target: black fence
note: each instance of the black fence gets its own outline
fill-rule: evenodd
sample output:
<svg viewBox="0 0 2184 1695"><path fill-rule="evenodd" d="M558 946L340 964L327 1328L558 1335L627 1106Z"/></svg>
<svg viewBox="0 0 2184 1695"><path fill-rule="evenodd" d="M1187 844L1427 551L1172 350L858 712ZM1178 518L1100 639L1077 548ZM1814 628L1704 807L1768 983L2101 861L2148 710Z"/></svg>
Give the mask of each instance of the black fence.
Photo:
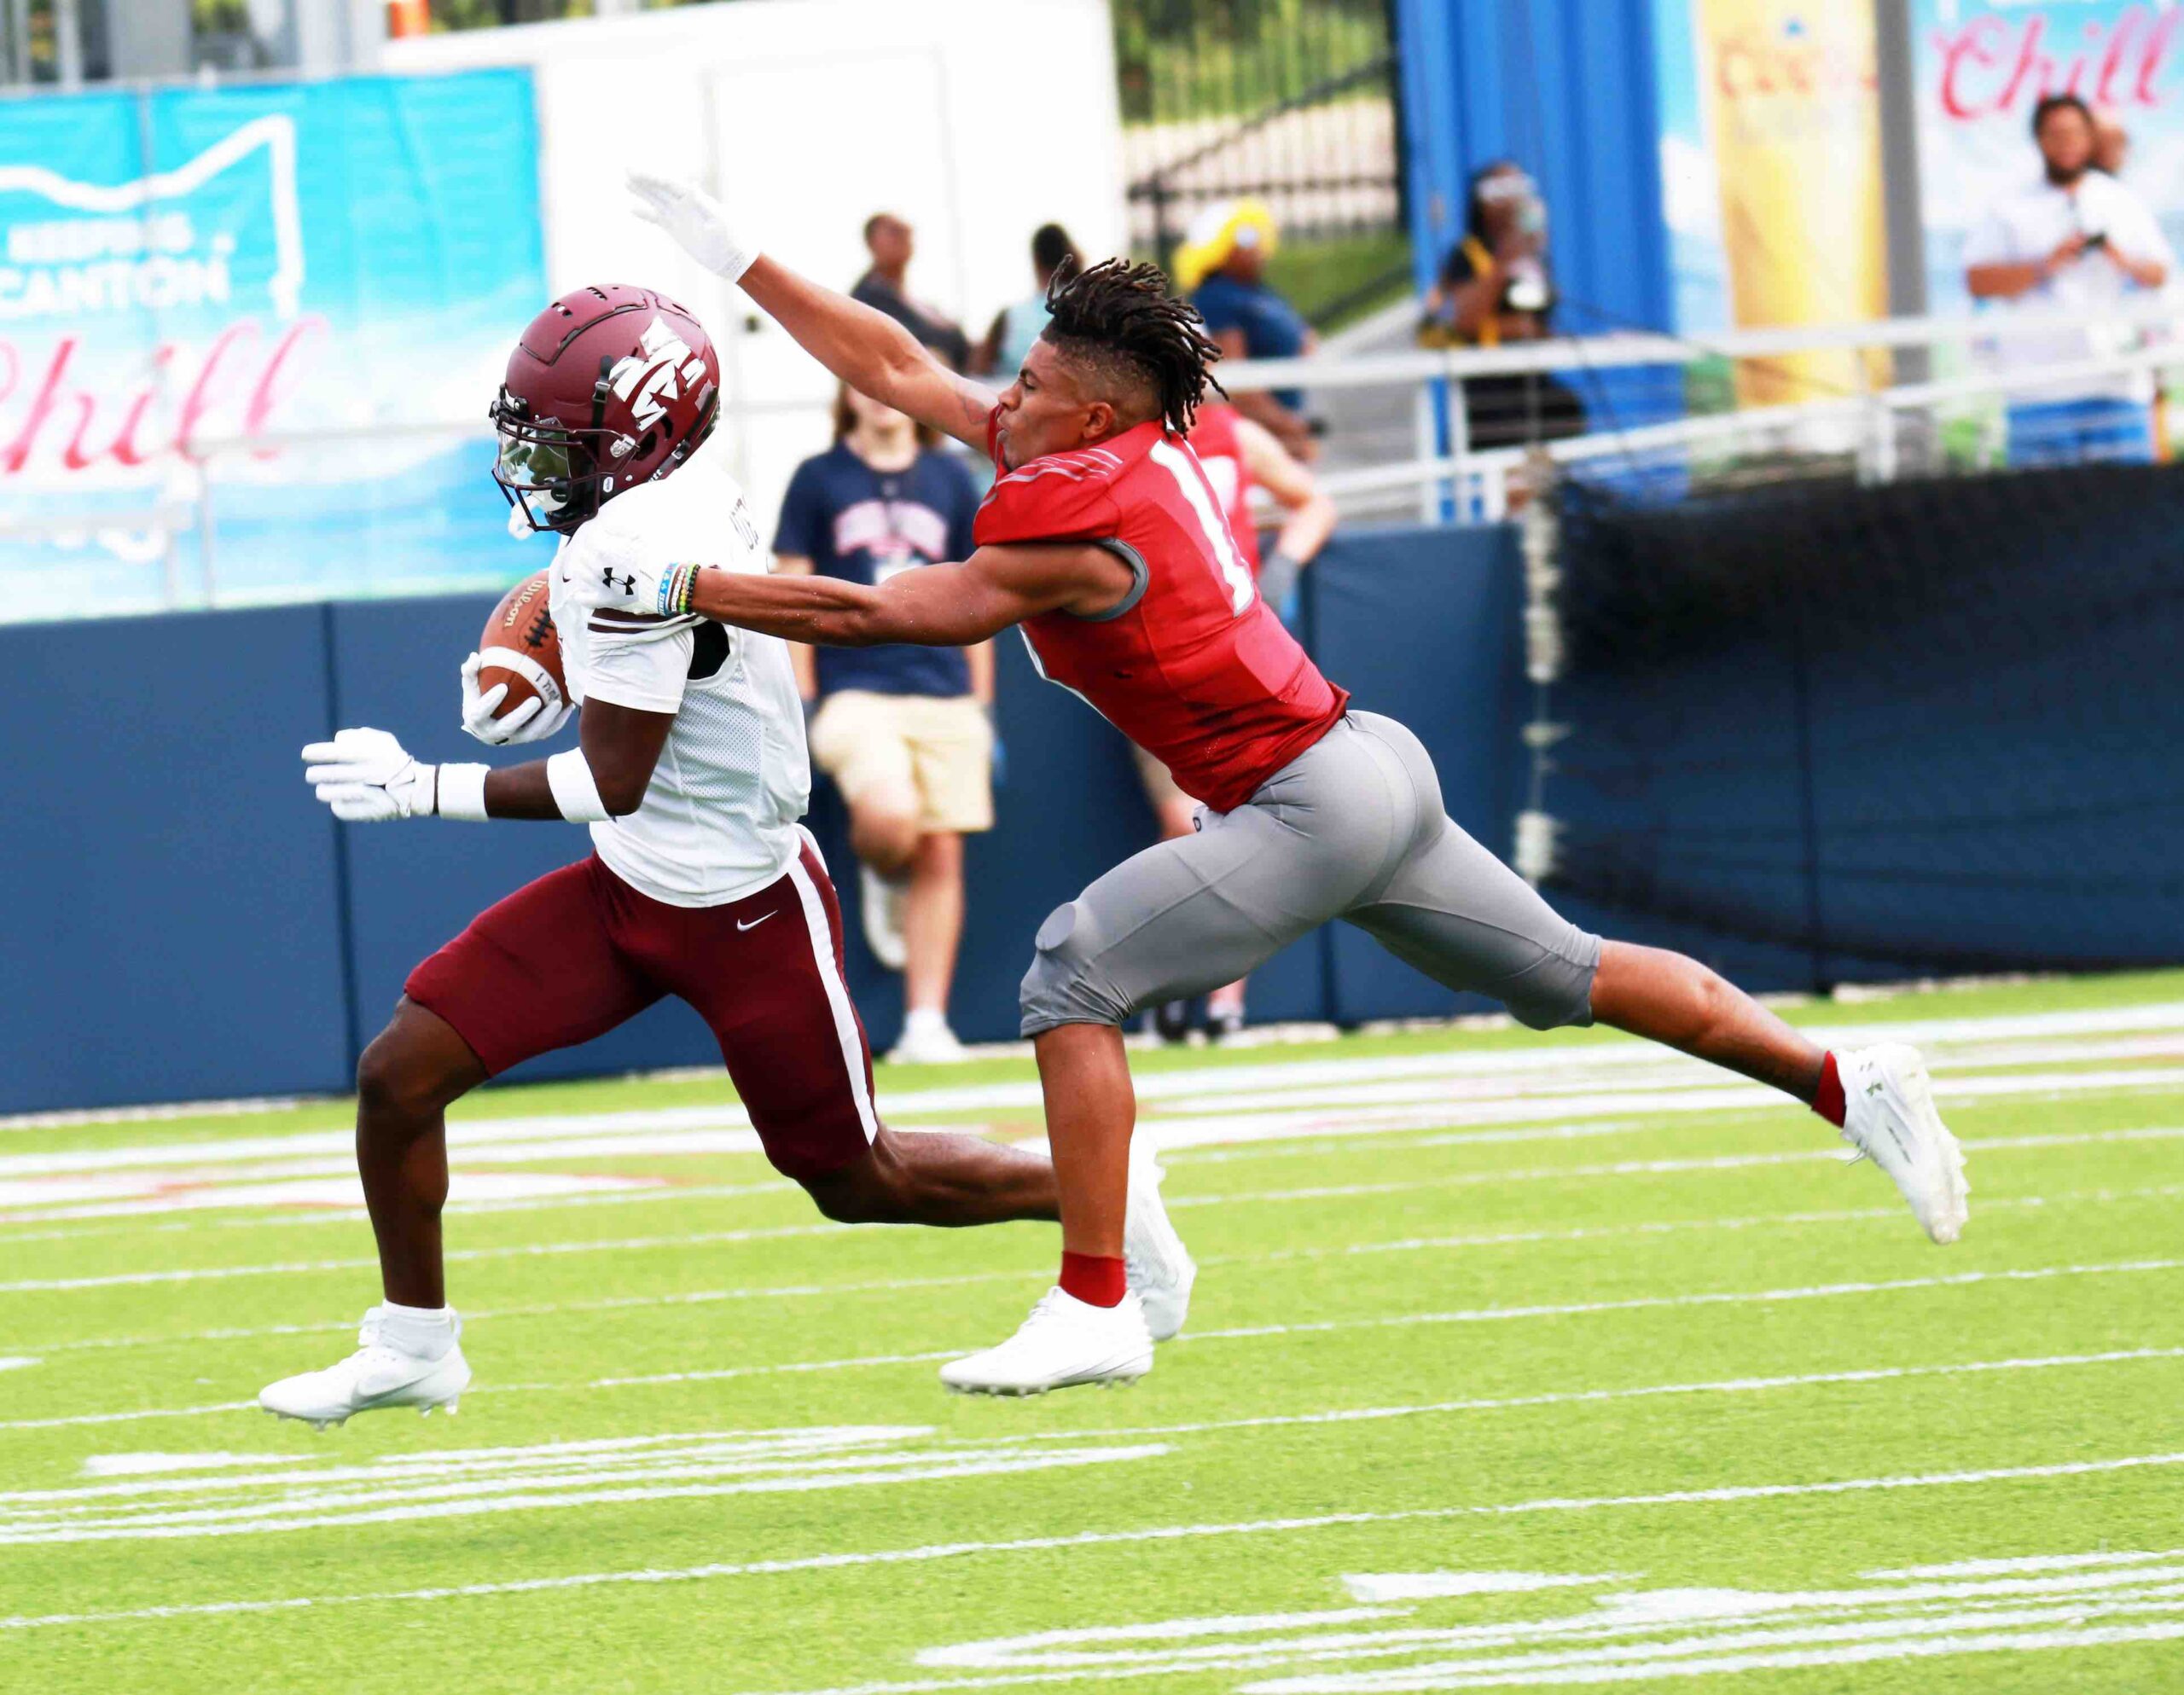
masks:
<svg viewBox="0 0 2184 1695"><path fill-rule="evenodd" d="M1382 0L1115 0L1117 52L1133 247L1168 265L1195 215L1210 206L1250 196L1265 203L1281 229L1271 279L1316 323L1332 323L1409 287L1395 51L1387 9Z"/></svg>
<svg viewBox="0 0 2184 1695"><path fill-rule="evenodd" d="M1548 743L1537 803L1558 826L1551 889L1599 903L1622 930L1708 952L1707 939L1776 950L1780 968L1740 961L1740 977L1810 987L1914 970L2087 969L2184 960L2184 877L2173 847L2184 821L2183 582L2174 540L2184 521L2184 467L2091 466L1867 486L1814 480L1642 508L1565 484L1554 593L1563 660L1534 726Z"/></svg>

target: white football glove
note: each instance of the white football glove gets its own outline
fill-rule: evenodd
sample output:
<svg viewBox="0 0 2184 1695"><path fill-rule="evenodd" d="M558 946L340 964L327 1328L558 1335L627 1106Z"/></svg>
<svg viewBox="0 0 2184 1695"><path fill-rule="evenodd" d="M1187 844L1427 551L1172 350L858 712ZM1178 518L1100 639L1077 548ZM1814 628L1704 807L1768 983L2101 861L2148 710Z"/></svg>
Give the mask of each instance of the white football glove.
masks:
<svg viewBox="0 0 2184 1695"><path fill-rule="evenodd" d="M694 183L634 170L626 177L636 217L665 230L700 264L731 282L738 282L758 255L758 248L744 247L729 233L724 209L717 200Z"/></svg>
<svg viewBox="0 0 2184 1695"><path fill-rule="evenodd" d="M392 734L375 729L361 728L340 730L332 740L311 744L302 750L307 782L313 784L317 798L329 804L335 817L346 821L380 821L432 815L437 808L437 769L415 760Z"/></svg>
<svg viewBox="0 0 2184 1695"><path fill-rule="evenodd" d="M502 717L495 717L509 688L505 681L481 693L478 677L485 662L480 653L473 652L462 668L462 724L467 734L490 746L501 746L541 740L554 735L570 717L570 703L560 697L549 674L527 655L508 649L499 649L493 663L497 666L517 670L529 676L538 695Z"/></svg>

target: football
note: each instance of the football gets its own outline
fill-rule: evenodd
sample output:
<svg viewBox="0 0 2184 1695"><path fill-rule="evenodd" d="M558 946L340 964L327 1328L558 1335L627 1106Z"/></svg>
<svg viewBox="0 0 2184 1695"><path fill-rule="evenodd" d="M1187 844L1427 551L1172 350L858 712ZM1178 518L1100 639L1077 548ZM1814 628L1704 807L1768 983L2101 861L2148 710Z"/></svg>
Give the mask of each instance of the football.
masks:
<svg viewBox="0 0 2184 1695"><path fill-rule="evenodd" d="M559 636L549 610L549 573L543 569L511 588L495 607L479 638L479 650L485 661L477 681L481 693L505 682L509 691L497 716L502 717L537 695L545 695L549 712L559 709L567 698ZM533 662L529 665L495 662L497 650L509 651Z"/></svg>

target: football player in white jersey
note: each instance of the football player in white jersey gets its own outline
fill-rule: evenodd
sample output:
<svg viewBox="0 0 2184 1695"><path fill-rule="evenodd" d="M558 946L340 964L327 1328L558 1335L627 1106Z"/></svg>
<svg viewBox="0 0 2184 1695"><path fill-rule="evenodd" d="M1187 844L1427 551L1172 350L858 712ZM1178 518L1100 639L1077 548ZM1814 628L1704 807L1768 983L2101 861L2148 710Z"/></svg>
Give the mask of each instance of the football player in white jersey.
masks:
<svg viewBox="0 0 2184 1695"><path fill-rule="evenodd" d="M479 693L478 654L463 668L464 725L488 743L543 740L579 709L579 746L514 768L420 763L386 731L348 729L305 750L308 779L340 819L562 819L590 825L594 852L501 900L411 973L392 1021L363 1053L358 1072L357 1158L380 1254L384 1300L366 1315L357 1352L328 1368L280 1380L260 1393L265 1410L322 1426L379 1407L452 1408L471 1377L443 1282L440 1215L448 1185L444 1111L451 1101L526 1059L595 1037L671 994L706 1018L769 1158L835 1221L957 1226L1059 1216L1055 1175L1047 1158L968 1136L891 1134L876 1114L867 1041L843 979L839 908L822 861L799 824L810 778L799 694L785 643L712 623L581 609L571 586L590 575L694 560L764 575L770 562L741 491L704 448L718 409L718 360L701 326L674 303L641 287L580 289L540 313L519 341L493 411L512 528L559 532L552 601L571 703L556 710L527 702L500 717L505 687ZM1180 1329L1194 1268L1163 1212L1149 1164L1133 1181L1131 1274L1159 1334Z"/></svg>

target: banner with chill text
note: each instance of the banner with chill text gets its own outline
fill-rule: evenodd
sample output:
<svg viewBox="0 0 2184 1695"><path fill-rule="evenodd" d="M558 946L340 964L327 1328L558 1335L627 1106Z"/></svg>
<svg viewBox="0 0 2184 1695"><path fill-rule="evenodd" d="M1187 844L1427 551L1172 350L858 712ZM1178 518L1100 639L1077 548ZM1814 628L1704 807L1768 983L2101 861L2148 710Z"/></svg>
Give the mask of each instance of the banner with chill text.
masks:
<svg viewBox="0 0 2184 1695"><path fill-rule="evenodd" d="M1961 251L1971 230L1990 207L2040 182L2042 165L2028 127L2036 102L2047 93L2071 91L2124 127L2130 146L2118 177L2151 206L2173 245L2184 252L2184 9L2173 0L1912 0L1911 47L1916 87L1926 279L1930 311L1968 310Z"/></svg>
<svg viewBox="0 0 2184 1695"><path fill-rule="evenodd" d="M495 70L460 75L42 97L0 105L0 618L424 590L510 580L531 557L509 539L481 423L513 340L544 298L536 125L529 73Z"/></svg>

